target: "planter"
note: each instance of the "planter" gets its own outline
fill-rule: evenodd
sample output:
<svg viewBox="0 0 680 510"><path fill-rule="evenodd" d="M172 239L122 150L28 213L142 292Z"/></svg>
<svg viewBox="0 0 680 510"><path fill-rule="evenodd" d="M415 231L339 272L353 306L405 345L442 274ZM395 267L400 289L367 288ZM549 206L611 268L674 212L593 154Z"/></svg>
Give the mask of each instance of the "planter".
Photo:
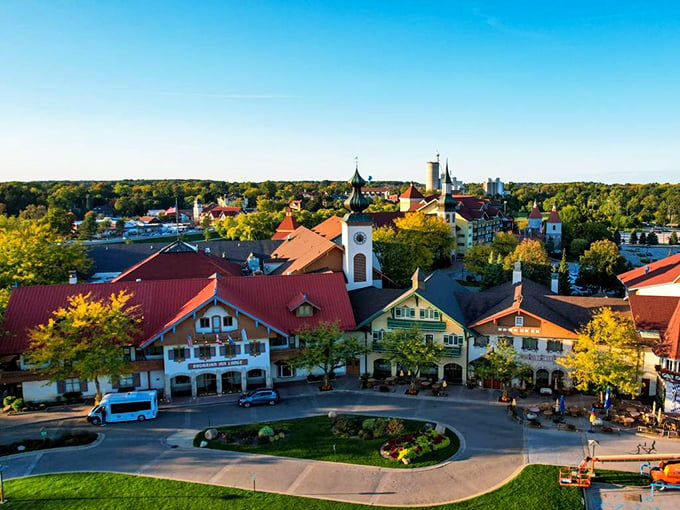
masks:
<svg viewBox="0 0 680 510"><path fill-rule="evenodd" d="M419 390L415 389L410 389L410 388L405 391L406 396L407 395L417 395L419 394Z"/></svg>
<svg viewBox="0 0 680 510"><path fill-rule="evenodd" d="M331 385L325 386L326 385L321 385L320 387L319 385L319 390L322 391L329 391L333 390L333 387Z"/></svg>

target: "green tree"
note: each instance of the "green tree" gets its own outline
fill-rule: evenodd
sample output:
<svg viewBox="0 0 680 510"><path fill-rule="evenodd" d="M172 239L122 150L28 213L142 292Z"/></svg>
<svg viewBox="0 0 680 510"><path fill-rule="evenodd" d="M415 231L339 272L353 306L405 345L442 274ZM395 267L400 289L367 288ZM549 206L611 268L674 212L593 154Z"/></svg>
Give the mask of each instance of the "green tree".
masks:
<svg viewBox="0 0 680 510"><path fill-rule="evenodd" d="M490 257L495 261L494 253L490 245L480 245L475 245L469 248L464 259L464 265L466 270L481 275L489 263Z"/></svg>
<svg viewBox="0 0 680 510"><path fill-rule="evenodd" d="M511 271L506 270L504 267L503 261L500 254L494 257L493 251L492 252L486 265L481 272L482 279L481 280L482 288L487 289L499 285L511 279Z"/></svg>
<svg viewBox="0 0 680 510"><path fill-rule="evenodd" d="M569 251L572 256L581 256L588 248L589 244L587 240L581 238L577 238L572 240L569 246Z"/></svg>
<svg viewBox="0 0 680 510"><path fill-rule="evenodd" d="M397 229L397 237L410 247L413 254L417 255L422 250L424 259L429 259L428 263L422 263L417 266L427 270L432 268L435 263L443 261L450 261L450 251L453 244L453 239L450 226L438 217L433 215L427 215L421 212L407 214L401 218L396 219L394 223Z"/></svg>
<svg viewBox="0 0 680 510"><path fill-rule="evenodd" d="M670 236L669 239L669 245L677 245L678 243L678 237L677 232L673 231Z"/></svg>
<svg viewBox="0 0 680 510"><path fill-rule="evenodd" d="M569 267L567 263L566 250L562 250L562 256L561 261L558 270L558 293L561 295L571 295L571 283L569 277Z"/></svg>
<svg viewBox="0 0 680 510"><path fill-rule="evenodd" d="M642 245L646 245L647 243L647 237L645 233L643 232L641 232L640 236L639 234L638 244Z"/></svg>
<svg viewBox="0 0 680 510"><path fill-rule="evenodd" d="M206 242L210 240L211 236L210 229L212 224L211 217L211 216L207 214L205 215L204 215L200 222L201 227L203 231L203 235L204 239Z"/></svg>
<svg viewBox="0 0 680 510"><path fill-rule="evenodd" d="M117 237L121 237L124 235L125 231L125 221L122 219L117 219L115 223L114 230L116 238Z"/></svg>
<svg viewBox="0 0 680 510"><path fill-rule="evenodd" d="M330 389L330 374L339 368L345 365L347 359L355 357L364 352L355 336L344 336L337 322L322 322L315 326L304 327L296 332L302 346L299 354L293 358L289 360L289 364L294 367L306 369L310 371L319 367L323 372L323 384L324 388Z"/></svg>
<svg viewBox="0 0 680 510"><path fill-rule="evenodd" d="M504 267L507 271L512 270L515 262L520 261L522 265L522 276L543 285L548 286L550 282L550 275L551 271L550 262L543 246L539 241L530 239L524 239L516 248L513 252L504 259Z"/></svg>
<svg viewBox="0 0 680 510"><path fill-rule="evenodd" d="M517 353L513 346L506 342L501 341L496 345L488 344L487 351L480 361L474 369L474 374L477 378L484 379L494 379L501 383L504 398L507 399L508 389L513 379L518 379L524 377L530 369L529 365L517 359Z"/></svg>
<svg viewBox="0 0 680 510"><path fill-rule="evenodd" d="M82 274L88 271L91 263L82 244L71 242L51 229L47 223L13 217L0 216L0 283L0 289L7 289L15 285L38 285L62 283L67 282L69 270L75 270Z"/></svg>
<svg viewBox="0 0 680 510"><path fill-rule="evenodd" d="M73 228L73 215L65 210L57 207L50 207L42 220L50 226L50 228L58 234L64 236L70 236Z"/></svg>
<svg viewBox="0 0 680 510"><path fill-rule="evenodd" d="M615 276L627 270L627 264L624 257L620 256L618 247L611 241L603 240L593 242L588 250L579 258L579 282L589 285L593 285L608 289L619 289L621 284Z"/></svg>
<svg viewBox="0 0 680 510"><path fill-rule="evenodd" d="M613 238L614 243L618 246L620 246L621 242L621 235L618 229L614 231Z"/></svg>
<svg viewBox="0 0 680 510"><path fill-rule="evenodd" d="M422 367L431 364L438 364L443 354L443 346L430 341L425 340L422 332L416 328L412 328L407 330L398 330L388 333L380 344L388 351L387 358L410 373L410 392L416 392L416 381L420 374Z"/></svg>
<svg viewBox="0 0 680 510"><path fill-rule="evenodd" d="M630 244L637 244L638 242L638 236L635 230L634 229L631 233L630 238L629 240Z"/></svg>
<svg viewBox="0 0 680 510"><path fill-rule="evenodd" d="M638 394L640 389L641 363L641 354L640 345L633 321L628 317L614 313L610 308L602 308L594 314L589 323L582 328L571 352L556 361L570 371L572 377L576 382L576 388L583 391L589 390L605 391L607 387L617 388L624 393L632 395Z"/></svg>
<svg viewBox="0 0 680 510"><path fill-rule="evenodd" d="M95 381L97 401L101 399L101 377L117 377L130 373L132 367L125 358L123 347L132 345L141 323L142 318L138 308L129 304L132 295L122 291L117 294L112 294L108 301L92 299L91 294L79 294L68 298L68 307L59 308L47 322L38 326L30 332L29 363L41 367L40 371L52 382L61 381L73 377Z"/></svg>
<svg viewBox="0 0 680 510"><path fill-rule="evenodd" d="M659 244L658 239L658 238L655 232L651 232L647 235L646 244L649 245L655 245Z"/></svg>
<svg viewBox="0 0 680 510"><path fill-rule="evenodd" d="M95 236L97 232L97 228L96 215L93 211L89 211L85 216L83 220L78 227L78 237L83 240L90 239Z"/></svg>

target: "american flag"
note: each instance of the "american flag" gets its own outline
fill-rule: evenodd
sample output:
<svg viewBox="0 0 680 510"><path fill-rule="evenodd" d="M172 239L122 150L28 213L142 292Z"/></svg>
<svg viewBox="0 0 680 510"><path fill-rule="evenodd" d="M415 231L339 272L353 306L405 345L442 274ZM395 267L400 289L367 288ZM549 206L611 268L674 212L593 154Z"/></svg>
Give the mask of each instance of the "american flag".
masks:
<svg viewBox="0 0 680 510"><path fill-rule="evenodd" d="M187 344L189 348L192 348L193 346L193 340L190 334L187 334Z"/></svg>
<svg viewBox="0 0 680 510"><path fill-rule="evenodd" d="M245 328L244 328L241 330L242 340L245 342L249 341L248 340Z"/></svg>
<svg viewBox="0 0 680 510"><path fill-rule="evenodd" d="M234 341L230 334L227 334L228 338L229 344L234 344Z"/></svg>

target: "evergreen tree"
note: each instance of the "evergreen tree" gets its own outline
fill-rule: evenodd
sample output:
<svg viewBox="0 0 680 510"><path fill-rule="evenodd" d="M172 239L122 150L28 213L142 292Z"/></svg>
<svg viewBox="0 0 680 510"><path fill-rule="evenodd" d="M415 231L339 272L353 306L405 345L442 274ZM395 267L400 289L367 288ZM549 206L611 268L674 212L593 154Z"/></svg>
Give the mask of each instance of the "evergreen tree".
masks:
<svg viewBox="0 0 680 510"><path fill-rule="evenodd" d="M677 245L678 243L678 236L676 232L674 231L673 231L670 236L669 239L669 245Z"/></svg>
<svg viewBox="0 0 680 510"><path fill-rule="evenodd" d="M621 235L618 229L614 231L613 240L617 246L620 246L621 242Z"/></svg>
<svg viewBox="0 0 680 510"><path fill-rule="evenodd" d="M642 232L639 237L638 242L641 245L645 245L647 242L646 234L643 232Z"/></svg>
<svg viewBox="0 0 680 510"><path fill-rule="evenodd" d="M635 230L634 229L631 233L630 238L629 240L630 244L637 244L638 242L638 236Z"/></svg>
<svg viewBox="0 0 680 510"><path fill-rule="evenodd" d="M79 239L90 239L94 237L97 232L97 228L96 215L93 211L89 211L85 216L83 220L80 224L78 228L78 235Z"/></svg>
<svg viewBox="0 0 680 510"><path fill-rule="evenodd" d="M658 242L658 238L655 232L651 232L647 235L646 244L649 245L655 245L659 244Z"/></svg>
<svg viewBox="0 0 680 510"><path fill-rule="evenodd" d="M562 258L559 266L558 273L558 293L561 295L571 295L571 285L569 277L569 267L567 263L566 252L563 248L562 254Z"/></svg>

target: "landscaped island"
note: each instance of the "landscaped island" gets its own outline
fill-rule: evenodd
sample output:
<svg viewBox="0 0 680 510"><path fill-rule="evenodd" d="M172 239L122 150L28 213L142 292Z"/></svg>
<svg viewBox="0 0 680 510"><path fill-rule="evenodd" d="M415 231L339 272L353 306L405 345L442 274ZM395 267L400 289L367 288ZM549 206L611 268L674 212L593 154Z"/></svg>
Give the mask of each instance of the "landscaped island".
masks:
<svg viewBox="0 0 680 510"><path fill-rule="evenodd" d="M209 429L198 434L194 440L194 446L279 456L396 468L403 467L424 467L440 463L454 455L458 450L460 442L456 434L450 430L441 428L437 431L434 424L420 421L357 415L341 414L329 416L321 416L213 429Z"/></svg>

